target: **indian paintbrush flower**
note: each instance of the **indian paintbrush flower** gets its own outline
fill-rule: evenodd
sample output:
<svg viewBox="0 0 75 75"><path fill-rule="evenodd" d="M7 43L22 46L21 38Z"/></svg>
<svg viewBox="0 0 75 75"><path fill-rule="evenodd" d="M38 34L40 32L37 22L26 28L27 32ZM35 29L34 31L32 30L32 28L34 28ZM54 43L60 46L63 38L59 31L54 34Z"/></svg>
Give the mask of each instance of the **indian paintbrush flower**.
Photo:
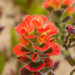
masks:
<svg viewBox="0 0 75 75"><path fill-rule="evenodd" d="M47 22L47 18L43 15L35 15L37 16L33 15L33 16L28 15L23 19L22 24L19 24L15 29L15 31L21 35L20 42L20 44L16 45L13 49L14 54L18 56L16 57L21 61L27 64L25 67L20 70L19 74L22 75L45 75L45 73L48 73L53 67L53 61L50 57L49 59L49 56L54 55L59 55L60 51L60 48L58 44L56 43L54 43L55 38L51 38L51 36L57 33L58 33L58 28L55 27L53 23L49 22Z"/></svg>
<svg viewBox="0 0 75 75"><path fill-rule="evenodd" d="M42 4L42 7L47 9L47 10L51 12L50 14L56 19L60 19L60 21L65 22L69 21L68 20L72 18L72 16L75 12L75 5L74 7L75 3L75 0L46 0L46 2ZM55 21L56 21L56 20L55 19Z"/></svg>
<svg viewBox="0 0 75 75"><path fill-rule="evenodd" d="M50 7L54 9L66 8L67 7L72 4L74 4L75 0L46 0L46 2L42 4L43 8L47 8Z"/></svg>

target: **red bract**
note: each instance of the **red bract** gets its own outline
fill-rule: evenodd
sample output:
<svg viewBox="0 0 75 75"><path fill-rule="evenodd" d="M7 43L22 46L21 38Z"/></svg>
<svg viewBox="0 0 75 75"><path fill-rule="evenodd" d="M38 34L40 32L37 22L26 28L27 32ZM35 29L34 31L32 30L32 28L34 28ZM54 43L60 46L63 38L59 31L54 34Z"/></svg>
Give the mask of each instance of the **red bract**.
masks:
<svg viewBox="0 0 75 75"><path fill-rule="evenodd" d="M29 40L23 37L20 38L20 43L21 43L26 46L27 45L29 44Z"/></svg>
<svg viewBox="0 0 75 75"><path fill-rule="evenodd" d="M21 29L23 29L30 34L33 30L34 32L34 28L39 28L43 27L47 20L47 18L45 16L41 15L34 16L36 15L33 16L27 15L23 21L22 24L21 24L17 27L14 29L19 33L21 33Z"/></svg>
<svg viewBox="0 0 75 75"><path fill-rule="evenodd" d="M44 67L45 65L45 63L41 61L36 63L32 62L29 64L24 67L30 71L38 71Z"/></svg>
<svg viewBox="0 0 75 75"><path fill-rule="evenodd" d="M39 53L38 52L31 55L32 62L33 61L35 61L38 57Z"/></svg>
<svg viewBox="0 0 75 75"><path fill-rule="evenodd" d="M58 44L56 43L55 43L50 47L52 48L52 52L45 55L51 55L49 56L54 55L59 55L60 51L60 48Z"/></svg>
<svg viewBox="0 0 75 75"><path fill-rule="evenodd" d="M39 34L38 39L40 43L43 43L45 40L46 42L47 36L46 34L41 34L43 35Z"/></svg>
<svg viewBox="0 0 75 75"><path fill-rule="evenodd" d="M27 49L24 49L24 47L20 44L16 45L13 49L13 52L18 56L19 56L30 53ZM22 51L23 49L26 50L26 52Z"/></svg>
<svg viewBox="0 0 75 75"><path fill-rule="evenodd" d="M39 72L32 72L26 69L27 68L22 68L21 70L20 68L19 75L44 75Z"/></svg>
<svg viewBox="0 0 75 75"><path fill-rule="evenodd" d="M22 20L22 24L18 24L20 25L15 28L15 29L17 32L18 33L21 35L20 42L21 44L16 45L13 49L14 54L16 54L19 60L25 63L26 63L26 64L25 68L21 69L20 74L20 75L24 75L24 74L26 75L28 73L28 75L29 75L28 71L29 73L30 71L30 75L43 75L41 74L47 72L47 73L52 69L53 63L52 65L53 61L50 59L45 57L48 57L52 55L59 55L60 51L60 48L58 44L56 43L54 43L55 38L52 38L50 37L58 32L58 28L56 26L55 27L53 23L49 22L47 22L47 18L45 16L41 15L35 15L37 16L33 15L34 16L27 15L23 21ZM22 72L23 70L23 74ZM25 73L26 71L26 74Z"/></svg>
<svg viewBox="0 0 75 75"><path fill-rule="evenodd" d="M38 15L34 16L36 15L33 16L27 15L23 21L22 24L21 24L17 27L15 29L18 33L22 35L26 38L35 38L36 36L35 30L36 31L38 32L36 33L40 33L39 34L38 38L39 42L43 42L48 38L46 37L54 34L58 32L58 30L54 25L53 23L47 22L46 24L47 18L45 16L41 15ZM42 34L41 35L41 33L42 33ZM44 33L44 34L43 35L43 33ZM41 40L41 38L42 38L42 39Z"/></svg>
<svg viewBox="0 0 75 75"><path fill-rule="evenodd" d="M43 51L47 50L52 44L52 42L48 42L43 46L45 47L40 48L42 47L37 46L33 46L34 48L38 50Z"/></svg>
<svg viewBox="0 0 75 75"><path fill-rule="evenodd" d="M69 6L69 5L74 3L75 1L75 0L46 0L46 2L42 4L43 8L47 8L51 7L55 9L58 9L62 7L63 6L64 7Z"/></svg>
<svg viewBox="0 0 75 75"><path fill-rule="evenodd" d="M69 5L75 2L73 1L75 0L63 0L63 5Z"/></svg>
<svg viewBox="0 0 75 75"><path fill-rule="evenodd" d="M51 67L53 64L53 60L49 58L47 58L46 57L45 62L47 65L47 66Z"/></svg>
<svg viewBox="0 0 75 75"><path fill-rule="evenodd" d="M55 34L59 31L58 30L54 25L53 23L47 22L43 28L40 28L36 31L39 32L41 34L42 33L46 33L44 34L51 35Z"/></svg>
<svg viewBox="0 0 75 75"><path fill-rule="evenodd" d="M21 29L21 35L22 35L26 38L33 38L37 36L31 35L27 35L28 33L23 29Z"/></svg>
<svg viewBox="0 0 75 75"><path fill-rule="evenodd" d="M25 68L20 69L19 74L20 75L32 75L32 72L31 72L24 67Z"/></svg>
<svg viewBox="0 0 75 75"><path fill-rule="evenodd" d="M22 28L20 23L18 26L18 27L15 28L15 31L17 31L17 33L21 34L21 30Z"/></svg>
<svg viewBox="0 0 75 75"><path fill-rule="evenodd" d="M27 63L31 62L31 60L28 56L24 55L17 58L19 59L19 60L23 62Z"/></svg>
<svg viewBox="0 0 75 75"><path fill-rule="evenodd" d="M71 15L72 14L75 12L75 8L73 6L69 6L67 9L67 14Z"/></svg>
<svg viewBox="0 0 75 75"><path fill-rule="evenodd" d="M61 0L46 0L46 3L44 3L41 5L45 8L50 7L56 8L60 8L59 7L61 3Z"/></svg>
<svg viewBox="0 0 75 75"><path fill-rule="evenodd" d="M34 28L39 28L43 27L47 20L46 17L41 15L42 16L38 15L34 17L31 21L31 26L32 24Z"/></svg>

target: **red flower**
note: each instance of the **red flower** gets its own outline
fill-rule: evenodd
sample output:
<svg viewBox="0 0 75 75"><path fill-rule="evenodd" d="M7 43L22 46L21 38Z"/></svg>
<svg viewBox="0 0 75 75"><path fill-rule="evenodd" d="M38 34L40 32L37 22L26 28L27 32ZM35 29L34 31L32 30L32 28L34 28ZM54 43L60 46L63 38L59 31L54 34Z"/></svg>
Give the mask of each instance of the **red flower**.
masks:
<svg viewBox="0 0 75 75"><path fill-rule="evenodd" d="M38 39L40 43L41 43L45 42L47 38L46 34L39 34Z"/></svg>
<svg viewBox="0 0 75 75"><path fill-rule="evenodd" d="M17 58L19 59L19 60L23 62L27 63L31 62L31 60L28 56L24 55Z"/></svg>
<svg viewBox="0 0 75 75"><path fill-rule="evenodd" d="M36 31L40 33L40 34L44 33L49 36L57 33L58 32L58 28L55 27L53 23L47 22L43 28L40 28Z"/></svg>
<svg viewBox="0 0 75 75"><path fill-rule="evenodd" d="M51 47L52 49L53 50L49 53L45 55L51 55L49 56L54 55L59 55L60 51L60 48L58 44L57 43L53 43Z"/></svg>
<svg viewBox="0 0 75 75"><path fill-rule="evenodd" d="M31 21L31 26L32 24L34 28L39 28L43 27L47 20L45 16L42 15L38 15L34 17Z"/></svg>
<svg viewBox="0 0 75 75"><path fill-rule="evenodd" d="M31 52L29 50L24 47L20 44L16 45L13 49L13 52L18 56L24 55L25 54L29 54Z"/></svg>
<svg viewBox="0 0 75 75"><path fill-rule="evenodd" d="M20 43L24 45L25 46L29 44L29 40L23 37L20 38Z"/></svg>
<svg viewBox="0 0 75 75"><path fill-rule="evenodd" d="M45 16L41 15L35 15L37 16L33 15L34 16L27 15L23 21L22 24L21 24L17 27L15 29L19 34L22 28L23 29L27 32L30 33L35 29L33 28L39 28L43 27L47 20L47 18Z"/></svg>
<svg viewBox="0 0 75 75"><path fill-rule="evenodd" d="M32 72L28 70L24 67L25 68L20 69L19 74L20 75L43 75L39 72Z"/></svg>
<svg viewBox="0 0 75 75"><path fill-rule="evenodd" d="M32 54L32 51L31 51L27 48L20 44L16 45L13 49L13 51L17 56L21 56L27 54Z"/></svg>
<svg viewBox="0 0 75 75"><path fill-rule="evenodd" d="M19 34L23 35L23 37L27 38L26 40L22 38L20 39L20 41L24 45L28 44L29 40L27 40L27 39L31 39L32 38L38 37L38 40L37 40L39 43L42 43L45 42L48 39L48 36L55 34L58 32L58 29L54 25L53 23L48 22L46 24L47 18L44 16L43 15L37 15L36 16L34 15L34 16L27 15L23 21L22 24L19 25L18 27L15 28L16 31L17 31ZM25 41L27 41L25 42ZM34 42L35 43L35 42Z"/></svg>
<svg viewBox="0 0 75 75"><path fill-rule="evenodd" d="M20 75L32 75L32 72L31 72L24 67L25 68L20 69L19 74Z"/></svg>
<svg viewBox="0 0 75 75"><path fill-rule="evenodd" d="M51 6L47 3L43 3L42 6L44 8L50 7Z"/></svg>
<svg viewBox="0 0 75 75"><path fill-rule="evenodd" d="M45 63L41 61L39 62L34 62L36 63L32 62L31 63L26 65L25 68L29 70L30 71L38 71L44 67L45 65Z"/></svg>
<svg viewBox="0 0 75 75"><path fill-rule="evenodd" d="M37 36L31 35L27 35L27 32L23 29L21 29L21 34L26 38L33 38Z"/></svg>
<svg viewBox="0 0 75 75"><path fill-rule="evenodd" d="M75 8L73 6L69 6L67 9L67 14L69 14L69 15L74 13L75 12Z"/></svg>
<svg viewBox="0 0 75 75"><path fill-rule="evenodd" d="M21 34L21 30L22 28L20 23L18 26L18 27L15 28L15 31L17 31L17 33Z"/></svg>
<svg viewBox="0 0 75 75"><path fill-rule="evenodd" d="M32 61L34 61L38 58L39 52L32 54L31 57Z"/></svg>
<svg viewBox="0 0 75 75"><path fill-rule="evenodd" d="M52 70L53 66L53 60L48 57L47 58L46 57L44 61L45 63L45 67L40 70L41 73L46 74L50 72Z"/></svg>
<svg viewBox="0 0 75 75"><path fill-rule="evenodd" d="M33 46L34 48L38 50L43 51L47 50L52 44L52 42L48 42L43 46L45 47L40 48L42 47L37 46Z"/></svg>
<svg viewBox="0 0 75 75"><path fill-rule="evenodd" d="M56 8L59 8L61 4L61 0L46 0L46 3L44 3L41 5L45 8L50 7Z"/></svg>
<svg viewBox="0 0 75 75"><path fill-rule="evenodd" d="M53 35L57 33L58 32L58 28L55 27L53 23L47 22L46 24L47 18L45 16L41 15L35 15L37 16L33 15L34 16L27 15L23 21L22 24L18 24L20 25L16 27L15 30L21 35L20 42L21 44L16 45L13 49L13 52L17 55L19 60L25 63L26 63L26 65L24 69L23 67L20 71L20 75L25 75L31 73L29 74L32 75L43 75L40 73L44 73L47 72L47 73L51 70L53 65L53 61L49 58L46 58L46 59L43 57L41 56L45 56L43 55L50 57L48 56L54 55L58 55L60 52L60 48L58 44L57 43L53 43L55 39L56 38L51 38L51 35ZM45 60L43 63L44 58ZM49 2L49 0L46 1ZM40 71L40 72L37 71L41 70ZM23 70L23 74L22 72ZM58 5L58 2L57 3ZM26 71L26 74L25 73Z"/></svg>
<svg viewBox="0 0 75 75"><path fill-rule="evenodd" d="M47 66L51 67L53 64L53 60L49 58L47 58L46 57L45 62L47 65Z"/></svg>
<svg viewBox="0 0 75 75"><path fill-rule="evenodd" d="M33 34L32 36L32 33L34 33L34 30L38 28L40 28L44 26L47 20L48 19L44 16L42 15L38 15L34 16L36 15L33 16L27 15L23 21L22 24L18 24L20 25L15 28L15 29L18 33L22 35L26 38L32 38L37 37Z"/></svg>
<svg viewBox="0 0 75 75"><path fill-rule="evenodd" d="M36 50L45 51L49 49L49 47L51 47L55 39L56 38L51 38L49 37L46 41L46 43L43 43L39 46L33 46Z"/></svg>
<svg viewBox="0 0 75 75"><path fill-rule="evenodd" d="M63 5L69 5L75 2L73 1L75 0L63 0Z"/></svg>
<svg viewBox="0 0 75 75"><path fill-rule="evenodd" d="M57 9L61 8L61 6L69 6L69 5L74 3L75 1L75 0L46 0L46 2L42 4L43 8L54 7L52 8Z"/></svg>

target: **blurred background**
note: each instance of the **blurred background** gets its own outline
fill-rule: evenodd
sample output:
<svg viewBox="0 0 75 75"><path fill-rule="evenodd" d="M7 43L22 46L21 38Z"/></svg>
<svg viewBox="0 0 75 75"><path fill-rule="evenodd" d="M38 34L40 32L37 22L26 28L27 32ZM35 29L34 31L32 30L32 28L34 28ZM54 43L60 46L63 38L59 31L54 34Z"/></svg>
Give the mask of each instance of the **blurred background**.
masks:
<svg viewBox="0 0 75 75"><path fill-rule="evenodd" d="M26 17L24 16L28 14L30 15L34 15L35 13L35 15L39 14L44 15L48 18L49 22L51 18L48 14L49 14L46 9L42 8L42 3L46 1L44 0L0 0L0 75L18 75L18 72L20 68L21 68L24 63L21 62L16 59L16 57L13 53L12 50L14 46L18 43L19 43L19 39L20 37L16 32L14 29L14 27L15 27L20 23L22 22L23 18L24 17ZM70 75L70 73L74 68L75 70L75 67L70 65L64 58L64 55L63 57L62 53L58 56L54 56L50 57L53 58L54 62L57 66L56 70L55 68L54 71L55 75ZM69 49L71 50L69 50L71 54L72 58L73 57L75 56L75 47L71 48ZM73 74L75 75L75 73Z"/></svg>

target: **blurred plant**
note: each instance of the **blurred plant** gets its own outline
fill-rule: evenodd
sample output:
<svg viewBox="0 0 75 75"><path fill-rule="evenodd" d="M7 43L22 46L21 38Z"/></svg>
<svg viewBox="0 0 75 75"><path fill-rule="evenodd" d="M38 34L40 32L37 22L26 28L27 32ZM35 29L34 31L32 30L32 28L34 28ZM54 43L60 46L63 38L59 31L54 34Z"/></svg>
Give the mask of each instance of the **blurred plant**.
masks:
<svg viewBox="0 0 75 75"><path fill-rule="evenodd" d="M15 45L19 43L19 37L20 36L16 37L16 32L15 34L14 28L12 28L10 33L11 35L11 50L10 48L11 52L10 50L12 56L13 54L13 53L12 49Z"/></svg>
<svg viewBox="0 0 75 75"><path fill-rule="evenodd" d="M50 57L49 59L49 56L54 55L59 55L60 51L60 48L58 44L56 43L54 43L55 38L53 36L52 38L50 37L58 32L58 30L54 25L53 23L49 22L46 23L47 19L45 16L41 15L35 15L37 16L33 15L34 16L27 15L23 21L22 20L22 24L18 24L20 25L15 28L15 29L21 36L20 40L20 44L16 45L13 49L14 54L16 54L19 60L25 63L26 63L25 67L20 70L19 73L21 75L44 75L51 71L51 73L53 73L52 71L53 65L53 61Z"/></svg>
<svg viewBox="0 0 75 75"><path fill-rule="evenodd" d="M2 10L0 6L0 19L2 15Z"/></svg>
<svg viewBox="0 0 75 75"><path fill-rule="evenodd" d="M34 0L14 0L16 4L18 4L20 7L23 13L27 13L27 11L30 6Z"/></svg>
<svg viewBox="0 0 75 75"><path fill-rule="evenodd" d="M56 61L54 64L53 71L57 69L60 63L60 61Z"/></svg>
<svg viewBox="0 0 75 75"><path fill-rule="evenodd" d="M3 51L0 55L0 75L2 74L4 67L6 59L6 52L4 48L4 53Z"/></svg>
<svg viewBox="0 0 75 75"><path fill-rule="evenodd" d="M5 27L0 27L0 34L4 28Z"/></svg>
<svg viewBox="0 0 75 75"><path fill-rule="evenodd" d="M75 37L72 37L70 40L69 38L71 34L75 34L75 29L71 26L73 25L69 25L68 27L68 31L69 33L65 36L63 46L63 48L64 46L66 50L68 50L70 47L74 47L75 45L75 44L70 44L73 42L75 42ZM75 59L71 57L71 53L70 55L69 51L64 51L66 52L64 53L65 55L66 60L73 66L75 66Z"/></svg>
<svg viewBox="0 0 75 75"><path fill-rule="evenodd" d="M64 34L66 34L66 31L64 30L64 27L66 29L67 24L69 24L72 23L73 24L72 21L73 16L72 16L75 13L75 8L74 8L74 5L73 5L75 1L75 0L46 0L46 3L44 3L42 4L43 8L46 8L50 12L50 14L53 18L52 20L59 29L59 34L58 35L56 35L58 38L57 38L58 40L57 40L58 43L62 45L64 38L65 37ZM69 20L70 20L70 23L69 23ZM61 35L61 38L60 35ZM59 38L60 37L60 39ZM59 36L59 37L58 36ZM61 41L62 40L62 41Z"/></svg>
<svg viewBox="0 0 75 75"><path fill-rule="evenodd" d="M17 5L21 8L22 12L22 13L27 14L33 15L36 14L34 15L41 14L39 15L43 14L46 15L46 11L41 7L41 2L42 4L43 0L14 0Z"/></svg>
<svg viewBox="0 0 75 75"><path fill-rule="evenodd" d="M70 65L75 66L75 60L72 56L71 58L71 55L68 49L75 46L75 42L74 44L75 40L75 28L71 26L73 25L70 24L75 24L75 0L46 0L46 2L42 4L42 7L48 10L50 15L54 18L50 19L53 20L51 21L55 23L55 24L59 29L59 33L53 36L56 36L56 42L60 44L60 45L62 49L62 45L65 49L65 51L62 50L64 54L65 58L69 63ZM66 36L67 31L68 30L68 34ZM66 29L67 27L67 30Z"/></svg>
<svg viewBox="0 0 75 75"><path fill-rule="evenodd" d="M75 24L75 0L46 0L46 2L42 4L43 8L45 8L49 11L49 15L50 14L52 18L51 17L52 22L54 22L54 24L55 22L56 28L53 24L53 23L49 23L49 21L44 27L43 25L45 24L43 19L45 19L46 22L46 18L38 18L40 17L39 15L30 17L32 16L27 15L23 21L22 24L21 24L17 27L15 29L22 37L20 38L20 42L21 44L16 45L19 41L17 43L16 40L18 39L14 39L15 32L13 32L15 30L13 30L11 35L12 35L12 48L15 44L16 46L13 49L13 51L17 56L19 60L24 62L29 65L27 65L23 68L20 71L20 75L24 75L26 74L31 75L33 72L33 75L39 75L43 74L44 75L44 73L49 73L46 75L49 75L54 74L52 70L53 66L53 64L51 63L53 63L52 59L49 58L49 54L48 56L47 53L53 53L52 49L55 47L50 44L53 43L54 45L53 41L55 40L55 43L56 42L60 44L60 45L62 49L62 45L65 49L65 51L62 50L64 54L65 58L69 63L70 65L75 66L75 60L71 55L68 49L75 46L75 38L74 34L75 36L75 31L74 26L73 28L71 24ZM42 0L15 0L15 1L20 7L23 13L32 15L35 14L35 15L38 14L45 14L46 16L46 12L40 5L40 3L44 1ZM54 67L57 68L59 64L59 62L58 61ZM56 27L57 27L59 28L59 30L58 34L56 34L54 33L57 33L57 31ZM45 62L45 66L39 67L44 64ZM67 31L68 30L68 34L66 36ZM38 71L33 71L31 70L36 70L35 69ZM50 47L50 48L47 46L51 45ZM71 75L74 73L72 71ZM57 46L56 49L57 49L59 50ZM55 38L56 36L56 40L55 39L54 36ZM57 50L55 51L59 52ZM20 65L20 64L21 63L17 64ZM52 35L54 34L55 34L56 35ZM50 36L49 38L47 37ZM67 30L66 29L67 26ZM38 68L38 70L36 69ZM34 26L31 26L32 25ZM13 41L14 40L16 41ZM43 61L40 61L41 60Z"/></svg>
<svg viewBox="0 0 75 75"><path fill-rule="evenodd" d="M75 71L75 69L71 71L73 72L70 73L70 75L74 75L73 74Z"/></svg>

